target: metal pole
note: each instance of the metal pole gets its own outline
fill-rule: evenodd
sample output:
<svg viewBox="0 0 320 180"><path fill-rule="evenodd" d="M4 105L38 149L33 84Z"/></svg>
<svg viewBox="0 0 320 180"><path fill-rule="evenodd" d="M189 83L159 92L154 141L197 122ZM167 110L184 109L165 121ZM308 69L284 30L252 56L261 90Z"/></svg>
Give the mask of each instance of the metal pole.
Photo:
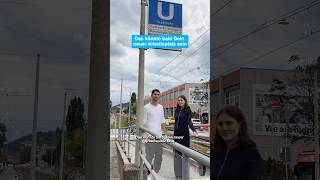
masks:
<svg viewBox="0 0 320 180"><path fill-rule="evenodd" d="M130 151L129 152L130 148L130 132L131 128L130 127L131 113L131 98L132 94L131 92L132 92L130 88L130 95L129 98L130 96L129 103L129 108L128 117L128 121L127 126L128 124L128 130L127 128L128 132L128 148L127 153L128 155L126 156L130 157L130 153L129 155Z"/></svg>
<svg viewBox="0 0 320 180"><path fill-rule="evenodd" d="M131 114L131 100L132 92L130 88L130 94L129 98L130 96L129 102L129 106L128 119L128 124L127 122L128 126L130 126Z"/></svg>
<svg viewBox="0 0 320 180"><path fill-rule="evenodd" d="M110 79L108 69L110 67L110 63L108 54L110 50L109 41L108 25L110 21L109 15L110 11L109 6L110 1L102 0L92 0L92 16L91 37L90 62L89 85L88 114L87 132L86 165L85 163L86 171L85 180L105 180L109 178L110 174L110 135L109 137L110 129L110 109L109 105L110 97L109 91L110 87Z"/></svg>
<svg viewBox="0 0 320 180"><path fill-rule="evenodd" d="M182 160L182 180L189 180L189 158L184 154L183 153Z"/></svg>
<svg viewBox="0 0 320 180"><path fill-rule="evenodd" d="M119 110L120 116L119 120L118 124L119 122L119 127L122 125L120 124L122 120L122 89L123 85L122 87L123 81L123 79L121 79L121 83L120 96L120 112Z"/></svg>
<svg viewBox="0 0 320 180"><path fill-rule="evenodd" d="M130 137L131 127L129 127L128 130L128 147L127 154L128 152L128 157L130 157Z"/></svg>
<svg viewBox="0 0 320 180"><path fill-rule="evenodd" d="M319 151L320 153L319 144L319 125L318 114L319 106L318 102L319 96L317 75L317 71L315 71L314 74L315 93L314 96L314 122L315 128L314 132L315 140L315 180L320 180L319 157Z"/></svg>
<svg viewBox="0 0 320 180"><path fill-rule="evenodd" d="M143 120L144 110L143 111L144 105L144 49L140 48L142 49L139 49L139 63L138 82L138 91L137 110L137 115L136 126L138 134L136 135L140 136L140 132L139 130ZM140 35L144 35L145 33L145 7L146 3L145 0L141 0L141 7L140 26ZM140 165L139 160L140 162L139 152L141 147L140 144L137 143L137 145L135 149L135 165L138 166Z"/></svg>
<svg viewBox="0 0 320 180"><path fill-rule="evenodd" d="M222 109L223 103L224 105L223 101L224 97L223 99L223 79L222 75L219 79L219 109Z"/></svg>
<svg viewBox="0 0 320 180"><path fill-rule="evenodd" d="M35 180L36 179L35 174L36 160L37 142L37 129L38 111L38 100L39 82L39 68L40 58L40 54L37 54L36 71L35 89L34 102L33 121L32 139L31 156L30 154L31 159L30 178L31 180Z"/></svg>
<svg viewBox="0 0 320 180"><path fill-rule="evenodd" d="M60 154L59 171L59 180L63 180L63 169L64 157L64 153L65 137L65 132L66 116L66 104L67 92L65 92L64 95L64 101L63 118L62 128L61 141Z"/></svg>
<svg viewBox="0 0 320 180"><path fill-rule="evenodd" d="M51 149L51 154L50 167L52 170L53 162L53 149Z"/></svg>
<svg viewBox="0 0 320 180"><path fill-rule="evenodd" d="M140 177L139 180L143 180L143 162L142 158L139 153L138 151L138 159L140 160L139 163L139 168L140 166L139 173ZM138 146L141 147L142 147L142 141L141 139L137 139L137 141L136 141ZM137 129L137 134L140 134L138 135L142 134L141 130L139 129ZM144 153L142 149L139 149L139 151L140 151L143 156L144 154ZM134 158L137 159L137 156ZM137 163L137 161L134 162Z"/></svg>

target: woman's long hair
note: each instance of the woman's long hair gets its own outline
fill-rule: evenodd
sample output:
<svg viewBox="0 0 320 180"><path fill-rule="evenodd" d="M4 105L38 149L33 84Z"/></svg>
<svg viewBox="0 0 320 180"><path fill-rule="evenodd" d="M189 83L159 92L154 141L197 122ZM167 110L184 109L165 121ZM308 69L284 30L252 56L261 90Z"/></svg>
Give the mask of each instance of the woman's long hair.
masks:
<svg viewBox="0 0 320 180"><path fill-rule="evenodd" d="M185 101L185 103L184 108L188 108L189 107L188 102L186 96L182 95L181 94L178 98L178 99L181 98ZM181 109L182 107L181 108L177 102L177 109Z"/></svg>
<svg viewBox="0 0 320 180"><path fill-rule="evenodd" d="M244 115L240 109L238 107L234 106L227 106L225 107L219 111L215 119L216 120L223 114L227 115L233 118L238 122L240 129L239 131L238 142L237 141L238 146L249 143L253 143L249 136L248 131L246 120ZM221 137L216 128L217 128L217 124L215 124L215 132L213 146L214 144L214 152L220 153L228 151L227 150L226 144L225 142Z"/></svg>

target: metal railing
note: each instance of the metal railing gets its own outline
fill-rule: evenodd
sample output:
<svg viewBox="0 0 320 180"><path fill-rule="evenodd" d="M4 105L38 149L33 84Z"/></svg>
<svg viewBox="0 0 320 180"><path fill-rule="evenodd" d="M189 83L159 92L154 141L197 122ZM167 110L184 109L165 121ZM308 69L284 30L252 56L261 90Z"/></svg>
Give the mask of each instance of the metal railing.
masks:
<svg viewBox="0 0 320 180"><path fill-rule="evenodd" d="M201 164L209 168L210 168L210 157L204 155L180 144L175 142L162 142L162 144L165 144L182 153L182 179L185 180L189 179L189 158L191 158ZM146 132L147 133L155 137L157 136L157 135L147 129L146 129L142 127L141 126L139 130L136 129L135 125L132 126L124 127L117 129L118 131L118 136L117 138L121 146L130 162L131 162L130 153L130 144L135 145L136 144L130 142L131 138L131 133L134 133L136 135L141 135ZM140 161L140 167L139 179L143 180L143 170L144 164L148 170L155 180L162 180L162 179L153 169L152 165L147 161L145 152L144 152L142 147L139 151ZM135 138L137 144L138 142L141 148L143 143L141 138ZM127 148L126 146L127 143Z"/></svg>

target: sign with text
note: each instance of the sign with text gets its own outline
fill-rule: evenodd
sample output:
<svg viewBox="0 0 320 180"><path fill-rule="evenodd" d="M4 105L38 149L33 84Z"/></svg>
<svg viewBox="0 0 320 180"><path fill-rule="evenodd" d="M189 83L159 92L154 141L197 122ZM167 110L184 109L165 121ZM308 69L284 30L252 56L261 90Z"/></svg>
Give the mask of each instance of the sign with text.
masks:
<svg viewBox="0 0 320 180"><path fill-rule="evenodd" d="M189 104L195 104L206 105L208 102L208 90L203 88L189 88Z"/></svg>
<svg viewBox="0 0 320 180"><path fill-rule="evenodd" d="M161 34L182 34L182 4L179 4L175 3L156 0L149 0L149 7L148 30L148 34L152 35Z"/></svg>
<svg viewBox="0 0 320 180"><path fill-rule="evenodd" d="M308 137L313 136L313 126L312 117L308 114L303 111L302 105L306 99L302 97L294 99L295 102L287 103L283 102L279 99L271 97L269 90L271 86L269 85L253 85L253 119L252 117L253 125L253 135L281 136L285 136L288 131L288 136L293 136Z"/></svg>
<svg viewBox="0 0 320 180"><path fill-rule="evenodd" d="M172 49L188 48L188 35L132 35L132 48L142 48L146 49L151 48Z"/></svg>

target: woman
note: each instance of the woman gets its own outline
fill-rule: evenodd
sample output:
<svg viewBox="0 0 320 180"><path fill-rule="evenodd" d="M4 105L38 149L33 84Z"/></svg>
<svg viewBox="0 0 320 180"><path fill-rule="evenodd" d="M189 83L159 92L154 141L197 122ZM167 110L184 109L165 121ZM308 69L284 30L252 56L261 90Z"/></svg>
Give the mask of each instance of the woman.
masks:
<svg viewBox="0 0 320 180"><path fill-rule="evenodd" d="M175 121L174 132L174 136L178 137L179 136L184 137L182 138L175 138L175 142L176 142L183 145L187 147L191 146L190 145L189 126L193 133L194 136L198 136L198 134L194 126L193 125L191 120L192 114L191 110L187 102L187 100L185 96L182 95L178 97L177 103L177 107L175 111ZM182 165L181 167L182 161L181 163L182 156L181 152L175 150L174 167L175 174L177 178L181 178L182 176Z"/></svg>
<svg viewBox="0 0 320 180"><path fill-rule="evenodd" d="M246 121L244 115L238 107L232 106L228 106L224 108L217 114L215 122L216 130L214 138L212 159L213 177L214 180L260 180L261 157L258 151L254 142L249 138L248 131Z"/></svg>

